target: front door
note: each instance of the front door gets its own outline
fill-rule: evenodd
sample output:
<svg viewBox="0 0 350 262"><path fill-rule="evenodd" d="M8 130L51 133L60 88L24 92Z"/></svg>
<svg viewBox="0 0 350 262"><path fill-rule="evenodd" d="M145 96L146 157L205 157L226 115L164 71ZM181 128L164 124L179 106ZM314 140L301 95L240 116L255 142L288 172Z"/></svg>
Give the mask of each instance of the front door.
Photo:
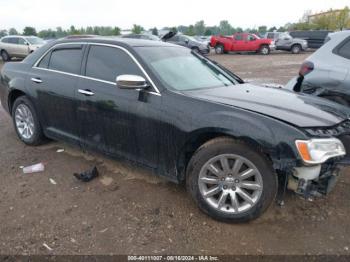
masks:
<svg viewBox="0 0 350 262"><path fill-rule="evenodd" d="M79 80L76 96L78 102L77 113L80 134L83 147L92 148L96 148L109 154L122 157L145 164L151 167L156 167L158 163L158 125L161 101L161 96L156 95L141 91L121 89L117 88L115 80L117 76L125 74L137 75L145 77L141 70L131 57L122 49L117 47L94 44L91 44L84 62L86 65L85 72L85 76Z"/></svg>

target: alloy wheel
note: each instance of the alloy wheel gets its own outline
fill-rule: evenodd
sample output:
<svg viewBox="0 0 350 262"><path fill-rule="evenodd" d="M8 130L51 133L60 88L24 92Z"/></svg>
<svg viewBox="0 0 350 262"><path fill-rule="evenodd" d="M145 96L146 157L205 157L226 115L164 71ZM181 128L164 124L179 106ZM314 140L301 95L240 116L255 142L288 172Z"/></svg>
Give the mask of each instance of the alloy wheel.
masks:
<svg viewBox="0 0 350 262"><path fill-rule="evenodd" d="M233 154L224 154L213 157L205 163L200 172L198 179L199 190L204 200L214 209L229 214L239 214L247 211L253 207L259 200L262 194L263 188L263 180L259 171L253 163L247 159L241 156Z"/></svg>
<svg viewBox="0 0 350 262"><path fill-rule="evenodd" d="M15 114L15 121L17 130L19 134L22 138L27 140L31 139L34 133L35 129L34 121L32 113L28 106L24 104L20 104L16 109Z"/></svg>

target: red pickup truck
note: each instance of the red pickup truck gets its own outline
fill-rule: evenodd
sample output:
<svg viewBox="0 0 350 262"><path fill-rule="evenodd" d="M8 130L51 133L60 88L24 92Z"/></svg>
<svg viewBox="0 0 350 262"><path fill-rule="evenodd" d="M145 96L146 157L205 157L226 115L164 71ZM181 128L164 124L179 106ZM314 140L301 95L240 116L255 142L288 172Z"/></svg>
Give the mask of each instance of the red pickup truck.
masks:
<svg viewBox="0 0 350 262"><path fill-rule="evenodd" d="M246 33L236 33L232 36L212 36L210 43L211 47L215 48L215 52L218 54L227 53L231 51L234 52L257 52L264 55L268 55L272 49L275 49L275 44L273 40L269 39L265 39L261 38L254 34Z"/></svg>

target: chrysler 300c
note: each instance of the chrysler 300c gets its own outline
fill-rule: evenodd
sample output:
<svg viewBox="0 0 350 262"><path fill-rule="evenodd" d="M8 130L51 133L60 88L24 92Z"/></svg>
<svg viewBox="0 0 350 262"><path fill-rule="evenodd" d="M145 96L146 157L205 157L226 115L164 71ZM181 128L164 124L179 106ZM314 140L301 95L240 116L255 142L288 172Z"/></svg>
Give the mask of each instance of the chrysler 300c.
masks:
<svg viewBox="0 0 350 262"><path fill-rule="evenodd" d="M347 108L324 99L277 89L261 87L246 83L230 71L197 53L183 47L155 41L90 37L79 39L65 39L52 42L39 49L20 63L6 63L1 73L0 96L2 105L12 117L17 136L27 145L38 145L47 138L66 141L87 149L100 151L112 157L123 158L151 169L157 174L177 183L186 183L189 192L202 211L219 220L233 222L247 221L256 218L266 210L276 197L278 190L290 189L304 196L326 194L333 188L341 165L346 163L346 150L348 146L348 134L350 130L349 112Z"/></svg>

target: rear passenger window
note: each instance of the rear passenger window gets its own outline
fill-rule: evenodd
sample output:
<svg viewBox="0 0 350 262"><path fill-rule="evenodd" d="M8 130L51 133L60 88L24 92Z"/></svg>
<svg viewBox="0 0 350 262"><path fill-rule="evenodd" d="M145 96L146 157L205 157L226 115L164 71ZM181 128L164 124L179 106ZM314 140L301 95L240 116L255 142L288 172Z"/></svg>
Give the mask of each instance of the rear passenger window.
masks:
<svg viewBox="0 0 350 262"><path fill-rule="evenodd" d="M19 39L17 38L13 38L15 37L11 38L8 38L8 43L13 44L18 44Z"/></svg>
<svg viewBox="0 0 350 262"><path fill-rule="evenodd" d="M1 40L1 42L6 43L10 42L9 41L9 39L7 38L5 38Z"/></svg>
<svg viewBox="0 0 350 262"><path fill-rule="evenodd" d="M347 42L346 42L339 48L337 54L345 58L350 59L350 39L348 39Z"/></svg>
<svg viewBox="0 0 350 262"><path fill-rule="evenodd" d="M38 67L43 68L48 68L50 58L51 54L51 52L48 52L50 53L46 54L44 58L39 62Z"/></svg>
<svg viewBox="0 0 350 262"><path fill-rule="evenodd" d="M68 49L59 49L52 51L50 60L49 65L49 69L75 74L79 74L80 72L81 63L82 57L82 49L80 48L70 48Z"/></svg>
<svg viewBox="0 0 350 262"><path fill-rule="evenodd" d="M236 35L235 38L235 40L239 40L237 41L243 40L243 36L241 35Z"/></svg>
<svg viewBox="0 0 350 262"><path fill-rule="evenodd" d="M140 75L142 76L142 72L136 64L126 52L117 48L102 46L91 46L88 56L86 67L86 76L111 82L115 82L117 76L125 74L129 74Z"/></svg>

